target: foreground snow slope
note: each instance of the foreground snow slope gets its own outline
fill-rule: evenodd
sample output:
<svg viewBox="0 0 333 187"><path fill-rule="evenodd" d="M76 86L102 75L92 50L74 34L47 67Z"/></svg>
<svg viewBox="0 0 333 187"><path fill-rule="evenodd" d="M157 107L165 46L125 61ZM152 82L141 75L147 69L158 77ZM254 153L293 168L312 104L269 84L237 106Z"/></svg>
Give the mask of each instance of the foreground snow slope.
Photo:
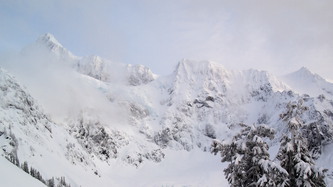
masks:
<svg viewBox="0 0 333 187"><path fill-rule="evenodd" d="M38 39L37 43L28 47L11 63L4 63L15 78L5 71L0 70L0 153L15 163L27 161L30 166L40 171L44 179L55 177L57 183L62 176L73 186L208 186L227 185L222 173L224 165L220 163L220 158L212 156L209 152L212 139L229 140L235 132L234 126L239 123L254 124L266 124L274 128L277 132L275 139L270 142L271 146L276 147L281 136L287 132L288 116L295 110L303 124L303 135L308 139L313 155L320 159L326 158L332 149L325 149L332 145L333 133L333 101L330 92L333 88L332 84L326 82L320 76L303 69L289 76L287 81L278 78L268 72L255 70L231 71L216 63L207 61L199 62L183 59L169 76L156 76L146 67L139 65L128 65L116 63L97 56L83 57L76 57L66 49L51 35L47 34ZM296 83L307 85L303 90Z"/></svg>
<svg viewBox="0 0 333 187"><path fill-rule="evenodd" d="M28 187L45 187L45 185L41 182L34 178L33 178L28 174L24 172L21 168L17 167L4 158L5 157L0 156L0 166L1 164L0 171L0 175L1 181L0 179L1 186L8 187L19 187L23 186Z"/></svg>

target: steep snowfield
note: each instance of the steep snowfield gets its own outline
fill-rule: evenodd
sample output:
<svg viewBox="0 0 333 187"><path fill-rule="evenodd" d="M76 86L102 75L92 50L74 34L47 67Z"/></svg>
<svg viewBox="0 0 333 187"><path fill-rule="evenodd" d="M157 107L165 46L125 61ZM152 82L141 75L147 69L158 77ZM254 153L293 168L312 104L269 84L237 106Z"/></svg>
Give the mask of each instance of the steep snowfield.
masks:
<svg viewBox="0 0 333 187"><path fill-rule="evenodd" d="M209 154L212 139L229 140L235 132L234 128L238 123L255 124L267 124L276 129L277 133L275 139L270 144L276 153L276 146L281 136L287 133L288 116L296 112L303 125L304 136L308 138L311 148L319 163L329 159L333 137L333 117L332 84L304 69L289 75L281 80L267 72L255 70L231 71L216 63L207 61L198 62L184 59L180 61L174 72L167 76L158 76L152 73L150 69L141 65L128 65L116 63L97 56L81 57L74 56L66 49L49 33L38 39L37 43L24 49L21 57L16 57L11 66L4 62L5 66L16 78L12 77L4 70L0 70L0 154L10 159L15 163L17 158L21 164L26 160L30 166L40 171L44 179L55 177L57 183L60 176L73 186L227 186L223 173L224 164L220 163L220 157ZM300 84L308 86L300 88Z"/></svg>
<svg viewBox="0 0 333 187"><path fill-rule="evenodd" d="M41 182L36 179L33 178L22 170L14 165L4 158L5 157L0 156L0 166L1 164L0 171L0 182L1 186L10 187L18 187L22 186L31 187L45 187L45 185Z"/></svg>
<svg viewBox="0 0 333 187"><path fill-rule="evenodd" d="M72 136L61 126L57 125L53 122L45 115L36 102L13 78L4 71L0 69L0 97L2 98L0 102L0 117L1 121L0 134L0 145L1 147L0 154L20 166L27 161L29 166L40 172L45 180L51 179L53 177L65 177L71 181L79 181L79 177L75 177L70 173L80 173L89 177L89 173L94 178L95 165L93 161Z"/></svg>

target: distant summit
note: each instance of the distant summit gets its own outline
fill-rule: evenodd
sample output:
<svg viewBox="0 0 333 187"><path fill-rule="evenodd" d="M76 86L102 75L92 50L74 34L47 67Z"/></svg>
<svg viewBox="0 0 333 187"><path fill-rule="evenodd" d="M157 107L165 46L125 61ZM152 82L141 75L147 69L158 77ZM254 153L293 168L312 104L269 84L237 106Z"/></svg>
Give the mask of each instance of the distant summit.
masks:
<svg viewBox="0 0 333 187"><path fill-rule="evenodd" d="M71 61L76 60L79 58L74 55L61 44L52 34L48 33L47 33L38 37L35 44L31 47L32 49L45 50L51 52L51 55L56 55L56 57L63 61Z"/></svg>
<svg viewBox="0 0 333 187"><path fill-rule="evenodd" d="M294 89L301 94L308 94L314 97L315 97L322 94L324 95L331 96L333 95L333 84L327 81L319 75L311 72L308 68L304 67L303 67L298 70L282 77L283 81L293 88Z"/></svg>
<svg viewBox="0 0 333 187"><path fill-rule="evenodd" d="M51 33L47 33L43 35L42 35L37 39L37 43L44 44L45 44L51 48L51 49L56 47L60 48L58 47L63 47L54 36L55 35L49 34Z"/></svg>
<svg viewBox="0 0 333 187"><path fill-rule="evenodd" d="M289 75L289 76L301 78L304 78L310 81L325 81L322 77L316 74L311 72L308 68L304 67L301 67L300 69L290 74Z"/></svg>

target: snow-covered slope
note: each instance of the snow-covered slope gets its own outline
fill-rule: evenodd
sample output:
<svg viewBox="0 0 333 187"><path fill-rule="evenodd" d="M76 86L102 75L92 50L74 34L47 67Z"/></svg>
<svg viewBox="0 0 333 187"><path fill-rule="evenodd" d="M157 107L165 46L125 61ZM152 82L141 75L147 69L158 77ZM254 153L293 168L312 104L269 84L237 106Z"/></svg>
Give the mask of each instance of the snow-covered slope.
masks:
<svg viewBox="0 0 333 187"><path fill-rule="evenodd" d="M1 147L0 154L8 159L15 164L22 167L23 163L27 162L29 168L31 173L30 167L41 173L41 176L46 182L53 177L56 178L64 177L72 181L79 181L79 179L69 174L75 172L84 173L88 176L94 176L93 172L97 170L93 161L75 139L67 133L63 126L57 125L51 121L49 117L45 115L36 102L14 79L13 77L7 74L4 70L0 70L0 95L1 99L0 104L0 124L0 143Z"/></svg>
<svg viewBox="0 0 333 187"><path fill-rule="evenodd" d="M325 158L333 139L333 103L331 95L332 84L304 69L280 79L267 72L255 70L232 71L215 62L184 60L180 61L174 72L167 76L156 76L146 66L119 64L97 56L81 57L74 56L66 49L49 33L38 39L37 43L24 49L23 58L16 58L16 65L7 67L27 88L23 88L13 77L3 70L0 71L0 144L3 148L0 153L15 163L25 161L40 172L45 180L54 177L58 183L63 176L72 186L145 186L180 185L205 186L226 185L219 161L214 168L212 163L219 159L210 155L209 151L213 139L225 140L231 137L235 132L234 128L240 123L253 124L266 124L276 129L277 135L269 144L275 146L283 134L287 133L288 118L296 115L303 125L303 135L308 138L310 148L316 157ZM200 170L187 175L182 174L187 170ZM217 173L211 169L219 170L221 178L216 177ZM212 179L205 182L200 175ZM205 158L209 167L204 163Z"/></svg>
<svg viewBox="0 0 333 187"><path fill-rule="evenodd" d="M50 179L54 178L56 184L60 182L62 176L70 184L76 186L85 185L92 186L98 181L99 186L109 186L114 179L108 177L110 173L111 163L122 162L131 165L138 165L144 161L149 160L153 162L159 162L164 158L164 154L157 145L150 142L140 140L140 135L128 135L125 131L123 132L113 129L111 125L103 124L104 120L99 120L95 112L90 113L86 110L82 111L79 116L74 116L67 120L68 124L60 125L53 122L43 111L34 99L17 83L15 79L4 70L0 70L0 135L0 155L5 157L19 167L24 168L23 164L27 162L27 167L30 173L32 168L41 174L40 179L47 184ZM85 175L84 179L79 179Z"/></svg>
<svg viewBox="0 0 333 187"><path fill-rule="evenodd" d="M1 164L0 170L1 182L1 186L12 187L26 186L37 187L45 187L45 185L41 182L36 179L31 177L29 174L25 173L22 169L17 167L11 163L3 157L0 156L0 166Z"/></svg>
<svg viewBox="0 0 333 187"><path fill-rule="evenodd" d="M64 178L67 184L74 186L134 186L179 185L190 185L197 184L210 185L225 184L226 181L219 177L221 166L215 164L220 159L199 150L192 152L168 152L164 164L155 164L165 157L163 152L156 150L151 153L144 151L159 147L155 144L147 142L145 148L137 135L135 139L121 132L110 131L88 114L82 114L78 125L70 124L67 131L64 126L54 124L41 110L34 99L22 88L16 82L13 77L3 70L0 70L1 112L1 128L0 132L1 154L1 171L6 173L0 175L1 183L6 186L21 186L23 182L26 186L43 186L42 184L14 166L8 164L4 157L20 167L24 168L23 163L27 163L28 172L32 172L31 168L39 172L45 183L49 185L49 180L54 179L56 186ZM180 177L176 172L180 171L184 172L192 169L196 170L203 167L207 168L204 175L199 171ZM146 160L151 160L155 162L147 163L138 169L132 165L138 165ZM193 175L198 179L193 182ZM206 181L207 177L212 181ZM158 167L159 172L155 173Z"/></svg>

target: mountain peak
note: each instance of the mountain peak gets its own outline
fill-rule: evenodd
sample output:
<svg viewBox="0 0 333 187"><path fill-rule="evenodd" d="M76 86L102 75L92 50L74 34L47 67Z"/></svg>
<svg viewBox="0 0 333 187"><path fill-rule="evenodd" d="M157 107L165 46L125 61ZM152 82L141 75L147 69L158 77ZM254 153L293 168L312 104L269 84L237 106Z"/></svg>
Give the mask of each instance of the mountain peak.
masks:
<svg viewBox="0 0 333 187"><path fill-rule="evenodd" d="M300 69L295 72L296 73L301 74L299 73L304 74L309 74L313 75L313 74L308 68L303 66L303 67L300 68Z"/></svg>
<svg viewBox="0 0 333 187"><path fill-rule="evenodd" d="M62 45L52 34L48 33L47 33L38 37L37 41L36 39L35 47L39 48L40 49L45 49L56 55L63 60L68 61L66 60L70 60L77 59L77 57L75 56ZM33 46L32 48L34 48Z"/></svg>
<svg viewBox="0 0 333 187"><path fill-rule="evenodd" d="M308 68L304 67L303 67L298 70L282 77L285 83L286 83L295 90L299 93L304 94L308 94L314 97L319 95L322 94L331 96L333 92L333 85L327 81L319 75L315 73L312 73Z"/></svg>
<svg viewBox="0 0 333 187"><path fill-rule="evenodd" d="M309 69L303 66L304 67L302 67L298 70L286 76L293 77L295 77L308 80L309 81L311 80L312 82L319 81L324 81L324 79L319 75L310 71Z"/></svg>
<svg viewBox="0 0 333 187"><path fill-rule="evenodd" d="M40 36L37 40L38 43L45 44L52 49L55 47L63 47L54 36L55 35L49 34L51 33L47 33L45 34Z"/></svg>

